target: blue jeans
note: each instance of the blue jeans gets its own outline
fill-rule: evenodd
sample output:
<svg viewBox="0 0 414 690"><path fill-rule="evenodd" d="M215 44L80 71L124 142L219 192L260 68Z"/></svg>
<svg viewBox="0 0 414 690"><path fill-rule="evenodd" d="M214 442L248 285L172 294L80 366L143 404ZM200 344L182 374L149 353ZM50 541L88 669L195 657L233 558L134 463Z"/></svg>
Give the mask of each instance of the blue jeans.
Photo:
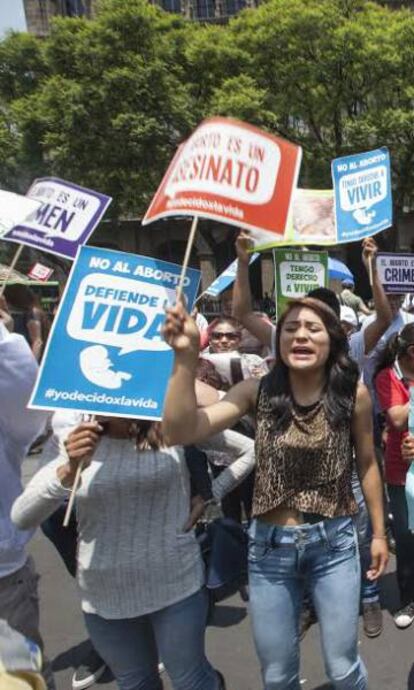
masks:
<svg viewBox="0 0 414 690"><path fill-rule="evenodd" d="M105 619L97 615L85 613L85 621L91 639L95 648L110 668L121 690L162 690L163 686L158 671L158 660L162 659L171 681L174 690L218 690L219 686L218 676L206 658L204 644L208 599L207 591L204 589L177 603L147 615L129 619Z"/></svg>
<svg viewBox="0 0 414 690"><path fill-rule="evenodd" d="M323 654L327 674L334 688L342 690L367 690L367 673L358 653L358 624L360 589L360 569L356 535L352 518L332 518L313 525L302 525L298 527L282 527L255 520L250 526L249 560L250 610L255 644L260 661L265 690L300 690L299 673L299 622L305 586L309 589L319 619Z"/></svg>
<svg viewBox="0 0 414 690"><path fill-rule="evenodd" d="M355 471L352 476L352 487L355 499L358 506L358 512L354 519L357 532L361 566L361 597L362 603L378 602L380 593L378 581L369 581L366 575L371 563L371 551L372 529L371 523L359 479Z"/></svg>

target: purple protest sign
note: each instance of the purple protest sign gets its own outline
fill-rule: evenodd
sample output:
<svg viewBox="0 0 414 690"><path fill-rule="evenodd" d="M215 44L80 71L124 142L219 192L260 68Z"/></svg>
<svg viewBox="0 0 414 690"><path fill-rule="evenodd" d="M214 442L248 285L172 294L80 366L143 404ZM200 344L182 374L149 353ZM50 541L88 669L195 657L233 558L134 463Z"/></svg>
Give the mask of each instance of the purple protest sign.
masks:
<svg viewBox="0 0 414 690"><path fill-rule="evenodd" d="M3 235L2 239L31 246L44 251L71 259L75 258L79 246L85 244L112 201L111 197L60 179L51 177L36 179L27 193L27 197L41 202L41 205L22 222Z"/></svg>

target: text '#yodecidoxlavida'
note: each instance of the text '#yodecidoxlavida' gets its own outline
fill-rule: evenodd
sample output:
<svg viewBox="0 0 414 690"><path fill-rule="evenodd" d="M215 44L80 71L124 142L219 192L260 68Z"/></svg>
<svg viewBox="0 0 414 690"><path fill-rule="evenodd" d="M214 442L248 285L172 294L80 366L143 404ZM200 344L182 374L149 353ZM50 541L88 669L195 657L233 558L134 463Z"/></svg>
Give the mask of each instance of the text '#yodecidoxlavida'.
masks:
<svg viewBox="0 0 414 690"><path fill-rule="evenodd" d="M95 403L111 405L118 405L129 408L157 409L157 402L150 398L132 398L124 395L120 396L115 396L104 393L84 393L78 390L70 391L64 390L64 391L53 388L48 388L45 392L45 398L52 402L63 401L74 401L90 403Z"/></svg>

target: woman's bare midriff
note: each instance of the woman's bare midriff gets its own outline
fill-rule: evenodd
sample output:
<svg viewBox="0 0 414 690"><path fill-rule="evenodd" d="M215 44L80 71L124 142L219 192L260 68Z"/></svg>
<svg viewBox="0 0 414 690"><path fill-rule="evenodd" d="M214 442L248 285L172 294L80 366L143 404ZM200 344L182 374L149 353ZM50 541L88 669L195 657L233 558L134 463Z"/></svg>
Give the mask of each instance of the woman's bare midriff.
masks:
<svg viewBox="0 0 414 690"><path fill-rule="evenodd" d="M296 526L304 523L303 514L297 510L285 507L282 505L275 508L260 516L260 520L272 524L282 526Z"/></svg>

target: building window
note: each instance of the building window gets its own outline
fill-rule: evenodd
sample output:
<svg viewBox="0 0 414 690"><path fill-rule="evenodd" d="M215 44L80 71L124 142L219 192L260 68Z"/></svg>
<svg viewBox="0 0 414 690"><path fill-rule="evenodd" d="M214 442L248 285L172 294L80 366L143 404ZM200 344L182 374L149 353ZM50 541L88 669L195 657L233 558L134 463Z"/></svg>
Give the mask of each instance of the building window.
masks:
<svg viewBox="0 0 414 690"><path fill-rule="evenodd" d="M181 12L181 0L161 0L161 4L162 8L166 11L180 14Z"/></svg>
<svg viewBox="0 0 414 690"><path fill-rule="evenodd" d="M214 0L196 0L195 4L196 16L197 19L205 19L214 18L215 14L215 9Z"/></svg>
<svg viewBox="0 0 414 690"><path fill-rule="evenodd" d="M224 6L225 8L225 14L228 16L232 16L234 15L246 7L246 3L245 0L225 0Z"/></svg>
<svg viewBox="0 0 414 690"><path fill-rule="evenodd" d="M85 7L83 0L64 0L62 4L63 5L62 12L63 16L74 17L79 17L84 16L86 12Z"/></svg>

